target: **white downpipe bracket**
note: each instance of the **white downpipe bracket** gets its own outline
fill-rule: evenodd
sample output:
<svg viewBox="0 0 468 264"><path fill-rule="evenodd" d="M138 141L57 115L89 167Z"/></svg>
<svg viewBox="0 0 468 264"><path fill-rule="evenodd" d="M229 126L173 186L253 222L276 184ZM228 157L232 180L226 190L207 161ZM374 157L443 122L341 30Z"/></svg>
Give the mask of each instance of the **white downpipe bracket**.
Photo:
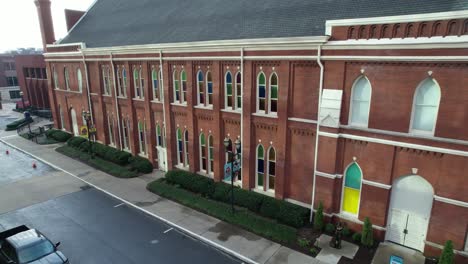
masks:
<svg viewBox="0 0 468 264"><path fill-rule="evenodd" d="M88 70L84 53L81 50L82 56L82 61L84 65L86 80L87 93L88 101L88 105L91 118L91 123L94 124L93 111L91 100L90 91L90 82L89 77Z"/></svg>
<svg viewBox="0 0 468 264"><path fill-rule="evenodd" d="M120 116L119 109L117 92L116 83L116 74L115 67L113 61L113 56L111 51L110 56L110 60L112 68L113 76L114 98L115 96L116 111L118 126L119 144L120 151L121 150L123 150L122 144L121 129Z"/></svg>
<svg viewBox="0 0 468 264"><path fill-rule="evenodd" d="M323 87L323 83L324 67L320 59L321 51L321 45L318 45L317 54L317 60L316 60L320 68L320 78L319 87L318 108L317 116L316 133L314 155L314 165L313 186L312 192L311 205L310 222L312 222L314 209L315 192L316 186L316 178L317 170L318 156L317 158L318 152L320 121L319 117L320 119L321 100Z"/></svg>

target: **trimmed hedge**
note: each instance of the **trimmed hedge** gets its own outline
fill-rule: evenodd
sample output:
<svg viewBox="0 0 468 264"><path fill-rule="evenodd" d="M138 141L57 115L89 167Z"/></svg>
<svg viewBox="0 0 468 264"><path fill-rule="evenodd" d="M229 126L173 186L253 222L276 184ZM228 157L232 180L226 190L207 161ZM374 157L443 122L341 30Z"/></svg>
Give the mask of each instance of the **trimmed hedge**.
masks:
<svg viewBox="0 0 468 264"><path fill-rule="evenodd" d="M33 119L31 118L23 118L12 122L6 125L6 131L16 130L18 128L22 126L33 122Z"/></svg>
<svg viewBox="0 0 468 264"><path fill-rule="evenodd" d="M130 158L129 156L128 161L132 170L134 170L138 171L142 173L151 173L153 170L153 166L149 160L148 159L137 156L134 156L130 155ZM125 152L123 153L127 153L127 154L129 153Z"/></svg>
<svg viewBox="0 0 468 264"><path fill-rule="evenodd" d="M59 142L65 142L71 138L72 138L72 135L68 133L61 130L51 129L45 132L47 138L51 138Z"/></svg>
<svg viewBox="0 0 468 264"><path fill-rule="evenodd" d="M234 203L239 206L247 208L252 211L266 217L278 220L282 223L295 227L302 227L308 222L308 218L311 210L282 200L278 200L274 198L246 190L236 187L234 190ZM166 179L168 183L180 186L185 189L222 202L229 203L231 198L231 186L222 182L216 183L211 179L194 173L177 170L166 172Z"/></svg>
<svg viewBox="0 0 468 264"><path fill-rule="evenodd" d="M88 141L84 138L80 137L73 137L71 138L67 141L67 145L71 147L78 148L79 148L79 146L83 143Z"/></svg>

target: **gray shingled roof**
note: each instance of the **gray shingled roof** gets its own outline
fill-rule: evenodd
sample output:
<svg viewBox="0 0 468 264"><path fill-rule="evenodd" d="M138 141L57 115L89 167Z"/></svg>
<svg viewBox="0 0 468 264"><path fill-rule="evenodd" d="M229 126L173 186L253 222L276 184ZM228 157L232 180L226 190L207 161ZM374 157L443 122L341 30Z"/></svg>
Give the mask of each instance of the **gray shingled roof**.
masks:
<svg viewBox="0 0 468 264"><path fill-rule="evenodd" d="M325 20L426 13L464 10L468 10L468 0L98 0L84 17L61 43L85 42L88 47L103 47L127 45L168 43L215 40L307 36L320 36L325 34Z"/></svg>

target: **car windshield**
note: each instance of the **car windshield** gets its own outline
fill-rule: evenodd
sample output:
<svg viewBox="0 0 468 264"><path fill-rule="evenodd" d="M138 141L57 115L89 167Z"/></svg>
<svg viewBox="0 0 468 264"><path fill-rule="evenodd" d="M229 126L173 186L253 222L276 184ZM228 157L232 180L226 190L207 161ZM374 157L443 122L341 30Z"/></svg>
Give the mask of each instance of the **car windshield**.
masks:
<svg viewBox="0 0 468 264"><path fill-rule="evenodd" d="M41 258L44 256L48 255L53 252L54 252L54 247L51 242L47 240L44 240L40 242L31 246L20 250L19 253L18 258L20 263L27 263Z"/></svg>

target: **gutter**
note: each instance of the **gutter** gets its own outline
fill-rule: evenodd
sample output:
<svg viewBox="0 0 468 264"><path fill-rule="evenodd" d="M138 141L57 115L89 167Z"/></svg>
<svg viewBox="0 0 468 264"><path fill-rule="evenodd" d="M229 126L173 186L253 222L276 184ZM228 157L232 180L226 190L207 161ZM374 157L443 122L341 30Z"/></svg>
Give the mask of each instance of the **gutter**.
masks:
<svg viewBox="0 0 468 264"><path fill-rule="evenodd" d="M315 193L316 185L316 176L317 172L318 154L319 138L320 126L320 119L321 101L322 97L323 83L324 67L320 59L321 54L321 50L322 44L320 44L319 46L318 44L317 54L317 58L316 60L320 68L319 94L318 101L318 110L317 115L316 134L315 142L314 157L314 166L313 185L311 201L310 223L311 221L312 223L314 208Z"/></svg>
<svg viewBox="0 0 468 264"><path fill-rule="evenodd" d="M163 108L163 128L164 130L163 135L161 135L163 142L160 142L161 144L164 148L167 148L166 135L167 135L165 110L165 105L166 101L164 97L165 97L164 90L164 80L163 65L162 50L159 50L159 54L160 70L161 76L158 77L161 79L161 86L160 88L162 93L161 100L162 98ZM166 169L168 169L167 165L166 163ZM161 143L166 143L164 144ZM167 152L166 155L167 157Z"/></svg>
<svg viewBox="0 0 468 264"><path fill-rule="evenodd" d="M86 62L85 57L83 50L81 50L83 64L84 64L86 80L87 93L88 101L88 106L91 118L91 124L94 125L93 111L91 102L90 91L90 82L89 77L88 70Z"/></svg>
<svg viewBox="0 0 468 264"><path fill-rule="evenodd" d="M240 140L242 145L243 143L243 117L244 106L243 102L244 92L243 88L244 88L243 82L244 78L244 48L240 48L240 64L241 70L240 68L241 74L241 96L242 94L241 101L241 114L240 121L241 119L240 126L240 131L241 129L240 135L241 139ZM236 97L233 106L238 104L237 103L237 87L235 87L236 91L236 93L232 93L236 95ZM242 151L243 149L241 145L241 159L242 159L243 158ZM241 166L241 175L246 175L242 173L242 165ZM243 163L242 160L241 160L241 164ZM236 76L233 77L236 78ZM243 176L242 179L244 178Z"/></svg>
<svg viewBox="0 0 468 264"><path fill-rule="evenodd" d="M122 144L121 129L120 116L118 104L118 100L116 84L116 74L115 67L113 61L113 56L111 51L110 56L110 60L112 68L113 78L114 95L115 99L116 111L118 126L119 143L119 147L121 151L122 149Z"/></svg>

